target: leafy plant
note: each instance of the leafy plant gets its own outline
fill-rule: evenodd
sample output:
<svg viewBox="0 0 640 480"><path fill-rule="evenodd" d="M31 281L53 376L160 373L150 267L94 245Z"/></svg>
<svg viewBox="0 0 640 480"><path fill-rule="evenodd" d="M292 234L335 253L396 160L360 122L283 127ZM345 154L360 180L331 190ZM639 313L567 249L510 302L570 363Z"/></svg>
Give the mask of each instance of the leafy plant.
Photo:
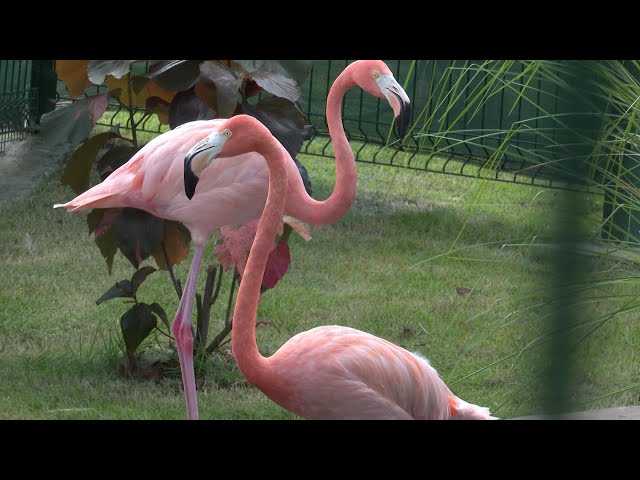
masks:
<svg viewBox="0 0 640 480"><path fill-rule="evenodd" d="M72 141L80 144L67 161L60 180L78 195L90 188L93 171L103 181L114 171L129 160L143 147L138 138L138 128L152 116L172 129L190 121L229 117L242 113L257 117L283 145L295 160L307 190L311 193L311 183L306 170L296 158L304 141L312 136L312 127L298 106L301 85L310 73L312 62L304 60L179 60L157 61L115 60L57 60L56 71L74 102L43 116L41 123L41 136L52 142ZM115 298L125 298L134 304L121 316L120 323L127 354L128 370L135 373L137 366L135 352L148 335L157 328L159 318L169 331L161 333L171 337L165 310L156 302L150 304L138 302L137 291L146 278L158 269L167 271L179 298L183 290L172 269L187 257L190 246L189 231L180 223L159 218L145 211L132 208L93 209L87 216L87 224L111 274L114 256L120 251L136 270L130 280L120 280L97 300L97 304ZM223 267L208 266L205 292L196 296L197 322L195 347L211 354L217 349L231 330L230 315L235 284L242 275L234 273L223 328L207 346L210 315L221 288L223 271L232 268L228 260ZM273 288L286 272L291 258L287 244L291 227L286 225L265 275L265 289ZM129 118L125 127L130 136L121 132L119 127L88 137L93 127L109 106L109 100L128 112ZM219 241L219 248L234 248L224 234ZM87 94L96 87L106 88L107 93ZM141 265L152 256L157 268ZM232 264L241 260L233 257Z"/></svg>

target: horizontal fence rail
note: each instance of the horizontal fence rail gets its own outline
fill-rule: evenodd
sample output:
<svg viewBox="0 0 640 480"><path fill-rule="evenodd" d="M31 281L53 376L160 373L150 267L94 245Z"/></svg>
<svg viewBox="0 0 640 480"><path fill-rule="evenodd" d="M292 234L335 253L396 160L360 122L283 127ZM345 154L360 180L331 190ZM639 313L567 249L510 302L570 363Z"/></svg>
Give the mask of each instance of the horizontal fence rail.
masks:
<svg viewBox="0 0 640 480"><path fill-rule="evenodd" d="M412 61L386 60L387 64L412 101L412 128L410 134L400 143L393 129L393 112L384 99L374 97L355 87L346 94L343 106L343 120L345 131L354 148L356 160L360 162L539 186L551 188L589 190L588 184L562 181L566 172L559 170L554 147L558 125L552 114L558 111L558 86L541 78L522 77L525 67L524 63L517 62L499 78L482 61L444 60L422 60ZM302 87L301 108L315 129L315 135L303 145L302 153L325 157L333 156L325 115L326 97L333 82L351 60L315 60L310 76ZM99 121L100 125L111 127L117 125L124 129L131 128L129 112L112 100L108 115ZM160 125L150 117L137 126L137 131L158 134L169 129L167 125ZM58 81L58 100L64 102L69 101L63 82ZM146 73L148 62L133 64L133 74ZM106 92L106 87L92 87L90 94ZM519 101L524 96L534 96L528 101ZM136 118L141 118L143 110L136 112Z"/></svg>

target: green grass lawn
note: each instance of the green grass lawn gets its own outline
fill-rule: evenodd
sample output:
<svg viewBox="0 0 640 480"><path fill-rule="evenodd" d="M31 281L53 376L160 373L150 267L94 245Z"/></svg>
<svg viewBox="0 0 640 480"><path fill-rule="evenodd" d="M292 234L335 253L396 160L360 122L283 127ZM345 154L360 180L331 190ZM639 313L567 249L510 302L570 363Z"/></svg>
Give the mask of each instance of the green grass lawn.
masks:
<svg viewBox="0 0 640 480"><path fill-rule="evenodd" d="M290 270L276 288L264 294L257 317L276 326L258 326L259 349L268 356L294 334L319 325L338 324L366 330L426 356L457 395L470 402L490 407L495 415L506 418L539 412L537 370L544 358L542 349L522 350L545 331L544 308L533 308L544 295L531 293L549 284L551 269L545 249L526 246L549 237L559 191L360 164L358 198L351 212L336 225L313 228L309 244L292 234ZM42 180L28 198L0 204L0 256L3 270L0 280L0 419L184 419L185 411L179 372L160 380L131 379L118 373L123 361L118 319L129 307L118 299L96 306L95 300L118 280L132 276L133 268L121 254L116 257L111 277L85 223L86 213L71 214L51 208L53 204L73 198L73 192L54 177ZM638 383L638 322L632 314L611 321L580 345L576 399L584 402ZM222 354L201 364L199 394L201 419L291 419L296 418L244 383L238 369ZM179 304L165 271L152 274L137 293L140 301L161 302L171 317ZM309 170L316 198L326 198L334 183L334 161L301 154L299 158ZM638 403L638 390L631 390L587 404L591 406L612 406ZM221 328L229 277L228 273L218 303L213 310L210 338ZM161 355L169 344L165 336L153 334L142 347L145 356ZM582 194L595 231L601 210L601 198ZM616 265L598 259L586 259L592 272L615 271ZM588 306L589 315L610 310L619 300L601 300ZM184 282L191 258L177 266L176 273ZM632 293L633 285L614 286L618 295ZM470 294L459 295L457 287L472 289ZM212 248L207 248L206 259L213 263ZM205 282L201 274L199 292Z"/></svg>

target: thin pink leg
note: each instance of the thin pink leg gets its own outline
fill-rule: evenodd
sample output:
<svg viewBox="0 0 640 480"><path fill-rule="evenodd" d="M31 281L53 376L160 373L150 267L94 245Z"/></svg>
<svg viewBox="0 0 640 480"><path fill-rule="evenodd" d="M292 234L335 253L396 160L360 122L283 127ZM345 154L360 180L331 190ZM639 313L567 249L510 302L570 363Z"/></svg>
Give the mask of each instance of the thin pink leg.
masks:
<svg viewBox="0 0 640 480"><path fill-rule="evenodd" d="M193 420L198 420L198 410L195 381L193 361L193 348L192 317L193 303L199 270L204 248L202 245L195 245L194 254L187 280L177 312L171 327L172 332L175 339L180 363L188 415L188 419Z"/></svg>

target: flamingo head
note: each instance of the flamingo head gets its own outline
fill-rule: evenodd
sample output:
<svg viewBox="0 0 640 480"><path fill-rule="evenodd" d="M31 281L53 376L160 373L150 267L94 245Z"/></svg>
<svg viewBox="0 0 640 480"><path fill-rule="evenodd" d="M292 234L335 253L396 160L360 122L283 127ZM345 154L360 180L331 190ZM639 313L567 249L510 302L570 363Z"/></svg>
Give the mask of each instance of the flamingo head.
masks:
<svg viewBox="0 0 640 480"><path fill-rule="evenodd" d="M256 150L259 140L267 135L271 135L269 130L259 121L253 117L246 115L236 115L217 124L214 130L190 149L187 153L184 160L184 178L185 194L190 200L193 196L201 173L217 156L226 157L232 157ZM234 141L228 142L231 137Z"/></svg>
<svg viewBox="0 0 640 480"><path fill-rule="evenodd" d="M399 137L403 138L408 131L411 118L411 105L410 100L406 93L394 77L388 66L382 60L360 60L351 64L349 67L352 71L352 77L356 84L371 95L381 98L386 98L394 112Z"/></svg>

